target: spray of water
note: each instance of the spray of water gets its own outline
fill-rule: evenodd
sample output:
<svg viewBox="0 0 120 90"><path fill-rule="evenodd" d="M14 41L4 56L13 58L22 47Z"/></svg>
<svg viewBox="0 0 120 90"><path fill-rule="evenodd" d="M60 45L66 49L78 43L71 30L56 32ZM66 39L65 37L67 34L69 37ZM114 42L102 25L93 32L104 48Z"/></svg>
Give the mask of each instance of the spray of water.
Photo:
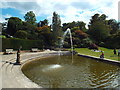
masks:
<svg viewBox="0 0 120 90"><path fill-rule="evenodd" d="M72 55L72 62L73 60L73 46L72 35L71 30L68 28L64 33L60 43L60 46L59 55L62 55L61 50L61 48L63 48L65 38L68 33L70 36L71 47Z"/></svg>

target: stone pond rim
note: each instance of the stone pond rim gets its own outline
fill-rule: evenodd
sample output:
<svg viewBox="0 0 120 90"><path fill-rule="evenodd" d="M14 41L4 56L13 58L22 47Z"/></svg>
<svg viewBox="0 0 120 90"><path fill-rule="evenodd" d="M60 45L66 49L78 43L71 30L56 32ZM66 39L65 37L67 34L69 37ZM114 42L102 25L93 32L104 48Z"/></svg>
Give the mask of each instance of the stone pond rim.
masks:
<svg viewBox="0 0 120 90"><path fill-rule="evenodd" d="M105 59L107 58L102 59L98 57L87 55L78 53L78 56L80 56L93 59L96 60L97 60L108 63L113 64L120 66L120 61L110 60L112 59Z"/></svg>

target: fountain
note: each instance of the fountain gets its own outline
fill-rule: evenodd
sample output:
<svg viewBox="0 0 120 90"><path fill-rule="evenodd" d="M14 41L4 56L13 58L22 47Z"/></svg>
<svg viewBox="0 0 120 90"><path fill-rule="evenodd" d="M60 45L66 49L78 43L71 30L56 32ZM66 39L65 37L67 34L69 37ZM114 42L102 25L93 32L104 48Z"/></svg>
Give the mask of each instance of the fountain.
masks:
<svg viewBox="0 0 120 90"><path fill-rule="evenodd" d="M69 28L64 32L63 37L61 40L60 45L60 51L59 49L60 53L61 56L61 48L63 48L65 38L68 33L69 33L70 37L71 46L71 50L73 53L73 44L71 31Z"/></svg>
<svg viewBox="0 0 120 90"><path fill-rule="evenodd" d="M72 37L71 30L68 28L64 33L62 38L60 42L60 47L58 52L59 58L58 56L58 60L62 59L61 58L60 56L66 54L65 52L64 54L61 50L63 47L65 38L68 33L69 33L70 37L71 47L72 59L72 64L73 62L73 44ZM51 65L51 67L56 68L62 67L61 66L59 61L58 63L54 65Z"/></svg>
<svg viewBox="0 0 120 90"><path fill-rule="evenodd" d="M73 47L72 34L70 29L68 28L64 33L60 43L59 55L62 55L61 50L63 47L65 38L68 33L69 33L70 37L71 47L72 59L72 63L73 61Z"/></svg>

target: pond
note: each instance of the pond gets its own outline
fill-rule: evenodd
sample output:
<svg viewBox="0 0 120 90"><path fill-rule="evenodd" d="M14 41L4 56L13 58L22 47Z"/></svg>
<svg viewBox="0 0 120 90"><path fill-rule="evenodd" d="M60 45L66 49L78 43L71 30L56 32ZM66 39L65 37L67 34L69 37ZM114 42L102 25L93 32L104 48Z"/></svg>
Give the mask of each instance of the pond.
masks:
<svg viewBox="0 0 120 90"><path fill-rule="evenodd" d="M116 65L114 65L107 63L99 61L93 59L89 59L84 57L76 56L76 54L73 58L73 60L71 56L56 56L45 58L41 58L43 59L36 60L24 65L22 69L23 73L31 80L41 86L45 88L120 88L120 81L117 80L120 80L120 67Z"/></svg>

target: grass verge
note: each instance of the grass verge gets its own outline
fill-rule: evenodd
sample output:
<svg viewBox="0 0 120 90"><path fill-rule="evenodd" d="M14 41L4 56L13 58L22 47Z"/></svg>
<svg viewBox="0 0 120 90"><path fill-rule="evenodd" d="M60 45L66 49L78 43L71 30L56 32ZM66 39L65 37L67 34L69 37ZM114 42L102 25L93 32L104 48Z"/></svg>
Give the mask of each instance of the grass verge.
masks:
<svg viewBox="0 0 120 90"><path fill-rule="evenodd" d="M114 49L109 49L101 47L99 47L99 50L104 51L104 55L106 59L110 59L120 61L120 55L118 58L118 55L114 55L113 50ZM74 50L81 54L89 55L93 56L100 57L101 53L102 52L96 52L87 48L75 48ZM117 50L116 50L117 52L119 51Z"/></svg>

